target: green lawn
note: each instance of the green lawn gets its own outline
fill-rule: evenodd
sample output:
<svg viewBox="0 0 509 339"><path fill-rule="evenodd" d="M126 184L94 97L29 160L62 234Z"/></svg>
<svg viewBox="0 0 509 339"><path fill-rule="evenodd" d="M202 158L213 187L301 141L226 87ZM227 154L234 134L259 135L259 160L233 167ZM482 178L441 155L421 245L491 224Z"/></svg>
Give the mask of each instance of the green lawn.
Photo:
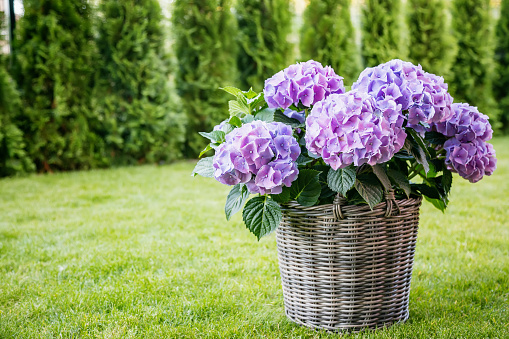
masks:
<svg viewBox="0 0 509 339"><path fill-rule="evenodd" d="M223 206L228 189L212 180L190 177L194 162L182 162L169 166L152 166L34 176L0 180L0 338L136 338L177 338L198 337L223 338L321 338L338 336L299 327L288 321L284 314L274 235L259 241L244 228L239 214L230 222L225 221ZM422 218L415 262L408 322L388 329L362 333L366 338L410 338L509 337L509 137L494 141L499 160L497 173L474 185L455 177L450 207L445 215L426 204L422 208Z"/></svg>

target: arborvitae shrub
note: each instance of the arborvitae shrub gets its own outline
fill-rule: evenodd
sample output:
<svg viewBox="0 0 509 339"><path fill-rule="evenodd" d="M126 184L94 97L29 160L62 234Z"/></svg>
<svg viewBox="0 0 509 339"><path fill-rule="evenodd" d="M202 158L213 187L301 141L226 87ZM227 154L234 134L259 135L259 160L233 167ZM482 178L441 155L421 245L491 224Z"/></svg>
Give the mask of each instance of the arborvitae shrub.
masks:
<svg viewBox="0 0 509 339"><path fill-rule="evenodd" d="M372 67L395 58L405 59L406 48L402 33L401 0L366 0L365 6L362 10L362 54L364 61L365 67Z"/></svg>
<svg viewBox="0 0 509 339"><path fill-rule="evenodd" d="M410 0L407 4L408 8L409 48L409 60L415 64L421 64L425 71L442 76L446 76L450 70L454 55L454 40L448 26L444 0Z"/></svg>
<svg viewBox="0 0 509 339"><path fill-rule="evenodd" d="M97 116L91 108L91 96L94 74L97 63L97 52L92 33L92 23L90 3L86 0L24 0L24 14L18 22L16 46L15 78L21 90L23 112L20 127L24 133L30 155L39 169L49 171L56 169L66 170L71 169L87 168L104 165L103 141L93 133L93 126L98 123Z"/></svg>
<svg viewBox="0 0 509 339"><path fill-rule="evenodd" d="M174 52L176 53L179 68L176 77L176 85L182 102L182 106L188 116L188 126L186 134L186 145L185 150L188 157L197 156L208 141L195 133L201 131L210 131L212 127L228 117L228 102L230 95L218 88L236 84L237 80L236 54L236 22L231 10L231 0L175 0L172 17L173 25L172 29L175 34Z"/></svg>
<svg viewBox="0 0 509 339"><path fill-rule="evenodd" d="M497 64L496 65L496 75L493 87L496 101L498 102L500 111L500 119L502 130L507 133L509 132L509 0L502 0L500 18L496 27L496 47L495 56Z"/></svg>
<svg viewBox="0 0 509 339"><path fill-rule="evenodd" d="M331 65L339 75L343 76L348 84L357 79L360 71L360 57L355 42L355 34L350 15L350 0L311 0L304 13L300 44L301 58L304 60L313 59L320 62L325 65Z"/></svg>
<svg viewBox="0 0 509 339"><path fill-rule="evenodd" d="M113 164L128 164L150 162L170 161L180 157L184 134L185 117L169 85L169 58L164 49L166 37L163 30L161 9L158 0L103 0L99 9L101 14L98 23L99 36L97 43L101 58L101 64L98 84L95 93L95 108L102 118L101 136L106 140L108 153Z"/></svg>
<svg viewBox="0 0 509 339"><path fill-rule="evenodd" d="M478 107L481 112L490 116L492 125L496 126L498 112L493 97L492 88L493 66L493 43L491 25L492 18L490 12L489 0L454 0L452 8L452 22L458 47L458 52L452 66L450 79L449 83L455 102L465 102Z"/></svg>
<svg viewBox="0 0 509 339"><path fill-rule="evenodd" d="M290 64L293 49L293 45L288 41L288 37L291 32L292 24L292 14L289 0L238 0L236 8L238 27L237 41L239 46L239 52L237 60L239 72L241 89L248 90L251 86L257 91L261 91L265 80Z"/></svg>

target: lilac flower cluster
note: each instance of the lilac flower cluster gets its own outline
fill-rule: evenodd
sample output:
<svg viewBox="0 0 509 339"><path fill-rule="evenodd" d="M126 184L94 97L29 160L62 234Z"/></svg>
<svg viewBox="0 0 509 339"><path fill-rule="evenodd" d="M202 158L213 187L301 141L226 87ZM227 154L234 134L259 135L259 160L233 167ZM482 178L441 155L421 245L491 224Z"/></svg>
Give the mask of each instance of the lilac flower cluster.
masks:
<svg viewBox="0 0 509 339"><path fill-rule="evenodd" d="M487 116L479 112L477 108L464 103L456 103L452 105L453 115L448 121L434 124L432 128L436 131L450 138L445 142L444 147L446 151L446 165L451 171L459 173L459 175L473 183L481 180L484 175L491 175L496 168L496 155L492 145L486 142L491 139L493 132Z"/></svg>
<svg viewBox="0 0 509 339"><path fill-rule="evenodd" d="M406 136L402 116L398 113L402 108L392 99L381 99L377 102L367 93L355 90L346 93L332 95L315 105L306 121L306 146L309 151L322 157L324 161L334 169L343 168L353 163L356 167L366 163L372 165L390 160L403 146Z"/></svg>
<svg viewBox="0 0 509 339"><path fill-rule="evenodd" d="M219 146L213 159L214 175L216 179L223 184L232 185L244 182L251 193L270 194L277 194L281 193L283 185L289 187L299 173L295 162L300 153L300 148L296 140L292 135L291 127L279 122L268 123L260 121L254 121L234 130L227 135L224 143Z"/></svg>
<svg viewBox="0 0 509 339"><path fill-rule="evenodd" d="M479 139L474 139L473 141L464 143L455 137L445 141L444 148L447 152L445 163L450 170L457 173L462 177L473 183L477 182L482 179L484 175L490 176L496 168L497 159L495 151L492 145Z"/></svg>
<svg viewBox="0 0 509 339"><path fill-rule="evenodd" d="M323 67L319 62L311 60L306 62L294 64L279 72L265 81L264 93L264 97L270 108L280 108L285 109L294 104L296 107L300 102L304 107L309 107L324 99L331 94L344 93L345 89L343 83L343 78L337 75L330 66Z"/></svg>
<svg viewBox="0 0 509 339"><path fill-rule="evenodd" d="M374 97L377 101L389 98L401 105L402 111L408 111L408 122L407 126L413 128L419 132L424 132L425 128L423 125L444 121L449 118L452 113L451 108L453 99L448 92L448 87L442 78L424 71L420 65L416 66L411 63L396 59L372 68L368 68L363 71L356 82L352 85L352 89L357 89L368 93Z"/></svg>

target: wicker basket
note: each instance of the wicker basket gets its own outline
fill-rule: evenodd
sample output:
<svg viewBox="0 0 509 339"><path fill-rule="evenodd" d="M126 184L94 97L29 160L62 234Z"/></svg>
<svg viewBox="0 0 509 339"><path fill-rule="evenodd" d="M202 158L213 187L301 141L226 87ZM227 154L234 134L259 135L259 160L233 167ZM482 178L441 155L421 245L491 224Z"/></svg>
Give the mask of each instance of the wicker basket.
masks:
<svg viewBox="0 0 509 339"><path fill-rule="evenodd" d="M293 321L304 326L332 331L356 331L366 328L382 327L408 319L408 303L414 253L417 235L421 197L395 201L393 194L389 194L385 202L379 204L372 210L367 206L344 205L344 199L337 197L332 205L304 207L295 202L283 206L283 218L277 231L277 246L286 315Z"/></svg>

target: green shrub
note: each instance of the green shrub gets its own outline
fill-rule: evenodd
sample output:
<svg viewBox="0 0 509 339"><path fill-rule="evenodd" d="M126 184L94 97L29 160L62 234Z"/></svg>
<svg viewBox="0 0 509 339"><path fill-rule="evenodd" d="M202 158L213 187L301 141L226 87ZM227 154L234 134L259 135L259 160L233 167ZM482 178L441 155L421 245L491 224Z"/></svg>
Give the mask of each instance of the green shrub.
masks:
<svg viewBox="0 0 509 339"><path fill-rule="evenodd" d="M265 80L290 64L293 48L292 44L288 41L288 37L291 32L292 14L289 0L238 0L236 8L238 27L237 42L239 46L239 52L237 60L240 78L241 89L248 90L252 85L255 91L262 91Z"/></svg>
<svg viewBox="0 0 509 339"><path fill-rule="evenodd" d="M500 18L496 27L496 50L495 57L497 62L496 67L496 76L493 88L496 101L498 102L501 114L500 117L500 121L504 132L509 132L509 37L509 0L502 0Z"/></svg>
<svg viewBox="0 0 509 339"><path fill-rule="evenodd" d="M403 38L401 25L402 19L400 11L401 9L401 0L366 0L365 6L362 10L362 56L366 67L372 67L395 58L405 59L406 55L406 47Z"/></svg>
<svg viewBox="0 0 509 339"><path fill-rule="evenodd" d="M18 92L16 90L14 82L8 74L3 65L0 65L0 177L29 172L35 170L34 165L25 150L26 146L23 138L23 134L16 124L16 120L19 116L21 104Z"/></svg>
<svg viewBox="0 0 509 339"><path fill-rule="evenodd" d="M96 108L102 119L100 134L106 141L108 153L113 164L128 164L150 162L170 161L179 158L184 137L184 124L185 118L169 85L169 58L163 48L166 37L162 25L163 18L158 0L103 0L100 6L100 15L97 44L101 58L99 79L95 94Z"/></svg>
<svg viewBox="0 0 509 339"><path fill-rule="evenodd" d="M360 57L355 42L355 35L350 16L350 0L311 0L304 13L303 24L301 31L300 51L303 60L313 59L320 62L324 65L331 65L338 75L345 77L345 83L349 84L353 81L357 79L360 71Z"/></svg>
<svg viewBox="0 0 509 339"><path fill-rule="evenodd" d="M498 112L493 97L492 88L493 66L493 43L491 25L492 18L490 14L489 0L454 0L452 8L452 23L458 47L458 51L451 70L451 81L449 81L451 92L456 102L465 102L478 107L480 111L490 116L492 125L496 126Z"/></svg>
<svg viewBox="0 0 509 339"><path fill-rule="evenodd" d="M409 60L415 64L421 64L425 71L442 76L446 76L450 70L454 55L454 40L448 26L445 8L445 4L443 0L410 0L408 4L409 54Z"/></svg>
<svg viewBox="0 0 509 339"><path fill-rule="evenodd" d="M23 111L19 126L25 135L29 153L38 168L48 171L59 169L64 170L86 168L104 165L103 141L93 133L94 125L98 124L97 117L91 108L91 94L93 86L94 71L97 63L96 47L92 38L92 21L89 0L24 0L24 14L18 22L17 29L15 78L21 91Z"/></svg>
<svg viewBox="0 0 509 339"><path fill-rule="evenodd" d="M237 77L235 36L236 32L236 23L231 11L231 0L175 0L172 17L173 29L175 36L175 43L174 48L179 67L176 77L176 86L182 101L182 106L188 116L185 151L188 157L197 156L206 144L206 139L196 134L197 131L210 131L214 125L218 124L229 116L227 103L230 95L218 88L230 85L236 85Z"/></svg>

